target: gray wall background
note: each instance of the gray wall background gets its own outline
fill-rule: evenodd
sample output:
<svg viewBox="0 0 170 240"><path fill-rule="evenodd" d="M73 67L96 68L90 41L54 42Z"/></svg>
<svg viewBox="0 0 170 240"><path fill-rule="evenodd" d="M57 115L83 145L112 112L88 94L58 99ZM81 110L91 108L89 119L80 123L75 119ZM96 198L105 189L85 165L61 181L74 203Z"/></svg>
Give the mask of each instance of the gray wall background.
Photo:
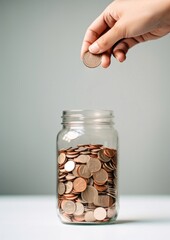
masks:
<svg viewBox="0 0 170 240"><path fill-rule="evenodd" d="M88 69L82 63L79 56L82 41L86 28L111 1L93 0L82 1L78 0L71 1L67 0L0 0L0 121L0 194L55 194L55 179L56 175L55 162L55 142L56 134L60 130L61 114L63 109L113 109L115 114L115 127L119 130L120 146L120 194L170 194L169 184L170 180L170 125L170 62L169 58L170 50L170 35L159 40L150 42L134 47L128 54L127 61L122 64L113 59L110 69Z"/></svg>

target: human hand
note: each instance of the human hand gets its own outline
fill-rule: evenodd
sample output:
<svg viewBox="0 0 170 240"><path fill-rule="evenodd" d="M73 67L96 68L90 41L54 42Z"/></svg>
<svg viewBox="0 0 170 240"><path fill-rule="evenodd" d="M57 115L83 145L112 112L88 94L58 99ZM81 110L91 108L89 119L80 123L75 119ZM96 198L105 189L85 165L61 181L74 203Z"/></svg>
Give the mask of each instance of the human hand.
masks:
<svg viewBox="0 0 170 240"><path fill-rule="evenodd" d="M170 0L114 0L102 13L88 28L85 34L84 39L82 44L81 55L82 59L85 52L89 51L94 54L102 54L102 61L101 63L102 67L106 68L110 65L111 61L111 55L113 55L118 61L122 62L126 59L126 55L129 49L136 45L136 44L150 40L157 39L169 33L170 31Z"/></svg>

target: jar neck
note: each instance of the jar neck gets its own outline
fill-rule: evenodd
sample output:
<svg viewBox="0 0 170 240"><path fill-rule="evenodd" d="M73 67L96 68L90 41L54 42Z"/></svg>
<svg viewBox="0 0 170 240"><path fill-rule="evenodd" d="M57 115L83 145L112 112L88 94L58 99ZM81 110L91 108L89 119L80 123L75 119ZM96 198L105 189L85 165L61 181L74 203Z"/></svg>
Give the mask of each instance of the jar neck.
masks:
<svg viewBox="0 0 170 240"><path fill-rule="evenodd" d="M111 126L114 124L113 120L114 116L113 115L113 111L109 110L65 110L64 112L63 110L62 121L63 127L71 126L72 127L89 125L88 126L104 125L107 126Z"/></svg>

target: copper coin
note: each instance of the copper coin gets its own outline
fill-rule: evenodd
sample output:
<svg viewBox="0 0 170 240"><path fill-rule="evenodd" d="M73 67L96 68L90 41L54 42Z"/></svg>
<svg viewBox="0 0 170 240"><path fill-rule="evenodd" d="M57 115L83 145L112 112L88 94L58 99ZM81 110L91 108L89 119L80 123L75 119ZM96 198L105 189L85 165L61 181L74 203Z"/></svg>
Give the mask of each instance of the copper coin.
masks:
<svg viewBox="0 0 170 240"><path fill-rule="evenodd" d="M58 172L65 173L66 173L66 170L63 168L58 170L60 171Z"/></svg>
<svg viewBox="0 0 170 240"><path fill-rule="evenodd" d="M65 153L60 153L60 155L58 157L58 162L60 165L64 163L65 163L66 159L66 157Z"/></svg>
<svg viewBox="0 0 170 240"><path fill-rule="evenodd" d="M86 190L83 192L81 194L82 199L88 203L93 203L98 196L98 191L92 186L87 186Z"/></svg>
<svg viewBox="0 0 170 240"><path fill-rule="evenodd" d="M86 178L90 178L91 177L91 173L87 165L82 164L82 165L79 166L78 170L77 170L80 177Z"/></svg>
<svg viewBox="0 0 170 240"><path fill-rule="evenodd" d="M62 173L61 172L61 176L60 174L58 178L60 180L64 178L65 178L66 174Z"/></svg>
<svg viewBox="0 0 170 240"><path fill-rule="evenodd" d="M98 153L100 150L100 148L95 148L90 151L93 153Z"/></svg>
<svg viewBox="0 0 170 240"><path fill-rule="evenodd" d="M74 151L78 152L82 152L87 150L88 149L86 145L79 145L79 147Z"/></svg>
<svg viewBox="0 0 170 240"><path fill-rule="evenodd" d="M97 172L93 173L93 177L96 184L101 185L103 185L108 179L108 173L103 169L101 169Z"/></svg>
<svg viewBox="0 0 170 240"><path fill-rule="evenodd" d="M95 158L90 158L88 162L87 161L87 165L91 173L99 171L101 168L101 163L99 159Z"/></svg>
<svg viewBox="0 0 170 240"><path fill-rule="evenodd" d="M115 155L116 151L115 149L106 148L104 149L104 153L107 157L111 158Z"/></svg>
<svg viewBox="0 0 170 240"><path fill-rule="evenodd" d="M113 170L109 168L106 164L103 164L102 168L103 166L103 170L104 168L108 173L112 173L113 171Z"/></svg>
<svg viewBox="0 0 170 240"><path fill-rule="evenodd" d="M104 145L100 144L92 144L94 145L90 145L89 148L90 149L97 149L95 148L99 149Z"/></svg>
<svg viewBox="0 0 170 240"><path fill-rule="evenodd" d="M95 154L88 155L92 158L97 158L99 156L96 154Z"/></svg>
<svg viewBox="0 0 170 240"><path fill-rule="evenodd" d="M61 209L63 210L64 205L67 200L62 200L61 203Z"/></svg>
<svg viewBox="0 0 170 240"><path fill-rule="evenodd" d="M78 157L73 160L77 163L87 163L89 161L90 157L89 155L79 155Z"/></svg>
<svg viewBox="0 0 170 240"><path fill-rule="evenodd" d="M80 165L78 164L77 163L73 171L72 172L75 177L79 177L78 172L77 171Z"/></svg>
<svg viewBox="0 0 170 240"><path fill-rule="evenodd" d="M66 194L71 192L73 188L73 184L72 181L69 181L65 183L66 190L65 191Z"/></svg>
<svg viewBox="0 0 170 240"><path fill-rule="evenodd" d="M90 68L94 68L100 65L101 63L101 59L102 55L100 54L93 54L88 51L86 53L85 51L83 58L83 62L86 66Z"/></svg>
<svg viewBox="0 0 170 240"><path fill-rule="evenodd" d="M70 159L74 158L78 156L78 154L73 154L75 155L71 154L67 154L66 157Z"/></svg>
<svg viewBox="0 0 170 240"><path fill-rule="evenodd" d="M98 185L94 183L94 187L100 192L106 191L108 187L105 185Z"/></svg>
<svg viewBox="0 0 170 240"><path fill-rule="evenodd" d="M69 194L64 194L64 199L70 200L74 200L78 198L78 196L71 193Z"/></svg>
<svg viewBox="0 0 170 240"><path fill-rule="evenodd" d="M79 153L82 155L88 155L92 153L89 151L84 151Z"/></svg>
<svg viewBox="0 0 170 240"><path fill-rule="evenodd" d="M104 154L104 149L101 149L98 153L98 157L101 161L106 162L108 162L112 159Z"/></svg>
<svg viewBox="0 0 170 240"><path fill-rule="evenodd" d="M79 177L75 179L73 183L74 190L77 192L81 192L85 191L85 190L87 186L86 180L80 177Z"/></svg>
<svg viewBox="0 0 170 240"><path fill-rule="evenodd" d="M76 178L76 176L72 175L74 174L68 173L65 178L68 180L72 180Z"/></svg>
<svg viewBox="0 0 170 240"><path fill-rule="evenodd" d="M77 216L74 215L73 221L74 219L75 221L76 222L82 222L86 219L84 219L84 214Z"/></svg>
<svg viewBox="0 0 170 240"><path fill-rule="evenodd" d="M95 199L94 204L97 206L105 207L109 207L113 205L114 202L113 198L107 195L99 195L98 198Z"/></svg>
<svg viewBox="0 0 170 240"><path fill-rule="evenodd" d="M58 193L59 195L63 195L65 192L65 184L61 182L58 184Z"/></svg>
<svg viewBox="0 0 170 240"><path fill-rule="evenodd" d="M113 165L111 165L108 163L104 163L103 168L105 168L106 171L111 172L115 169Z"/></svg>
<svg viewBox="0 0 170 240"><path fill-rule="evenodd" d="M77 152L73 150L69 151L68 150L66 156L69 155L77 155Z"/></svg>

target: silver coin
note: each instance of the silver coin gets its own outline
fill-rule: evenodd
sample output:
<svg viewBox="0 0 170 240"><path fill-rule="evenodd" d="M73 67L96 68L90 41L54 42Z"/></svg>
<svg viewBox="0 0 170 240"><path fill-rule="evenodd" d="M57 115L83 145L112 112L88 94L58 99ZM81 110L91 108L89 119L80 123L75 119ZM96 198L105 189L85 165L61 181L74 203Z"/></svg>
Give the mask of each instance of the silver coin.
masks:
<svg viewBox="0 0 170 240"><path fill-rule="evenodd" d="M64 167L67 172L72 172L70 171L74 170L75 166L75 162L71 160L69 160L65 165Z"/></svg>
<svg viewBox="0 0 170 240"><path fill-rule="evenodd" d="M86 53L85 51L83 58L83 62L87 67L92 68L98 67L101 63L101 56L103 55L99 54L93 54L88 51Z"/></svg>

